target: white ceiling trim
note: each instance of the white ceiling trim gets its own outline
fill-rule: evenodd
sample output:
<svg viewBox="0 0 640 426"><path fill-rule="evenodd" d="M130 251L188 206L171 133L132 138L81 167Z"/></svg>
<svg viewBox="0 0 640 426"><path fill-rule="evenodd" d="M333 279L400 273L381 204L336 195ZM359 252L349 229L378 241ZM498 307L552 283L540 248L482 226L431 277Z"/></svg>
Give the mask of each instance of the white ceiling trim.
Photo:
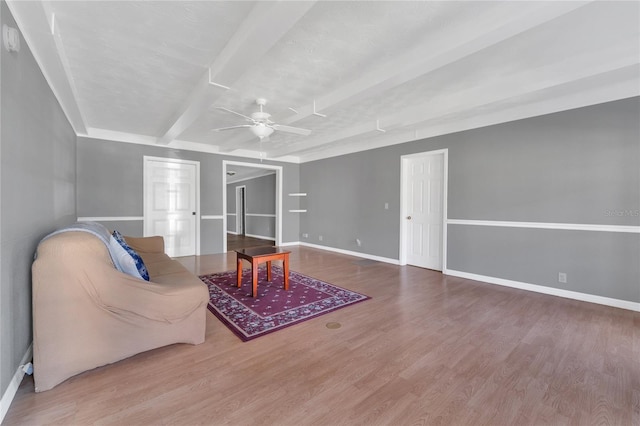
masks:
<svg viewBox="0 0 640 426"><path fill-rule="evenodd" d="M78 135L91 140L92 139L135 144L159 147L159 146L155 137L103 129L95 128L88 128L86 134ZM168 144L160 146L161 147L171 148L198 152L205 153L223 155L229 158L229 155L219 151L218 147L203 143L193 142L181 140L174 140ZM264 154L253 150L241 150L233 155L235 156L261 160L265 160ZM276 161L290 163L300 163L300 158L296 156L282 156Z"/></svg>
<svg viewBox="0 0 640 426"><path fill-rule="evenodd" d="M77 101L77 94L69 68L60 37L59 33L53 31L54 17L49 7L43 2L29 2L13 0L7 0L7 4L20 29L22 34L47 82L61 106L76 134L86 134L86 122ZM47 32L37 30L47 28Z"/></svg>
<svg viewBox="0 0 640 426"><path fill-rule="evenodd" d="M155 137L142 135L104 129L90 127L87 130L86 134L81 136L85 136L89 138L103 140L136 144L157 146L157 140ZM214 147L210 148L214 150Z"/></svg>
<svg viewBox="0 0 640 426"><path fill-rule="evenodd" d="M448 134L486 127L539 116L610 102L640 95L640 88L637 84L637 73L640 72L640 67L629 67L623 70L629 77L623 81L616 81L609 85L604 85L576 93L572 93L551 99L545 99L531 104L514 106L506 111L502 110L485 113L463 119L458 119L434 125L427 125L410 130L405 130L377 137L368 138L359 143L346 145L339 145L329 149L323 149L300 156L300 163L304 163L399 144L431 138ZM590 100L590 104L585 104L585 97Z"/></svg>

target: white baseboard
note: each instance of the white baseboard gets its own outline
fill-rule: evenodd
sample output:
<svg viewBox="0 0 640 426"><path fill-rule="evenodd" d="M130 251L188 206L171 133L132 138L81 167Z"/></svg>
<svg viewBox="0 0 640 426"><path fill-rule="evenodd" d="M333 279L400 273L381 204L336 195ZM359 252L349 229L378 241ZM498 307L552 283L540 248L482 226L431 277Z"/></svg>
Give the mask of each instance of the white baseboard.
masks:
<svg viewBox="0 0 640 426"><path fill-rule="evenodd" d="M258 235L250 234L245 234L245 236L254 238L266 240L275 241L275 239L274 237L270 237Z"/></svg>
<svg viewBox="0 0 640 426"><path fill-rule="evenodd" d="M477 281L530 291L571 299L598 304L640 312L640 303L589 294L572 291L510 280L448 269L443 272L444 274Z"/></svg>
<svg viewBox="0 0 640 426"><path fill-rule="evenodd" d="M319 245L310 243L302 242L298 242L299 245L314 248L338 253L368 259L396 265L400 264L398 260L396 259L389 258L358 252L335 248L327 246Z"/></svg>
<svg viewBox="0 0 640 426"><path fill-rule="evenodd" d="M280 247L289 246L295 246L300 245L300 242L296 241L292 242L283 242L279 245Z"/></svg>
<svg viewBox="0 0 640 426"><path fill-rule="evenodd" d="M29 362L31 362L33 349L32 344L30 344L9 384L0 401L0 425L5 417L25 374L21 367Z"/></svg>
<svg viewBox="0 0 640 426"><path fill-rule="evenodd" d="M268 240L273 241L275 241L275 238L273 237L262 236L258 235L248 234L244 234L244 236L255 238ZM225 231L229 234L236 235L240 235L236 232L232 231Z"/></svg>

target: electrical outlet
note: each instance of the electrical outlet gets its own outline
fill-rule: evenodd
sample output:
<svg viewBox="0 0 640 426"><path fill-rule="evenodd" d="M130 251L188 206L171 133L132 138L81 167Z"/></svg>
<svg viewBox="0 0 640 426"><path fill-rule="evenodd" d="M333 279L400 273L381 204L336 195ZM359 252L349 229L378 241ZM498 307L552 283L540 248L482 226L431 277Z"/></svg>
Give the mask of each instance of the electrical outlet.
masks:
<svg viewBox="0 0 640 426"><path fill-rule="evenodd" d="M309 234L308 233L304 233L302 234L303 238L308 238L309 236Z"/></svg>
<svg viewBox="0 0 640 426"><path fill-rule="evenodd" d="M319 241L323 241L323 236L321 235L319 235L318 239L319 237Z"/></svg>
<svg viewBox="0 0 640 426"><path fill-rule="evenodd" d="M355 240L358 247L361 247L362 243L360 239L357 239Z"/></svg>
<svg viewBox="0 0 640 426"><path fill-rule="evenodd" d="M558 282L563 283L567 283L567 274L562 272L561 271L558 275Z"/></svg>
<svg viewBox="0 0 640 426"><path fill-rule="evenodd" d="M387 201L384 205L385 210L388 210L389 208L389 204Z"/></svg>

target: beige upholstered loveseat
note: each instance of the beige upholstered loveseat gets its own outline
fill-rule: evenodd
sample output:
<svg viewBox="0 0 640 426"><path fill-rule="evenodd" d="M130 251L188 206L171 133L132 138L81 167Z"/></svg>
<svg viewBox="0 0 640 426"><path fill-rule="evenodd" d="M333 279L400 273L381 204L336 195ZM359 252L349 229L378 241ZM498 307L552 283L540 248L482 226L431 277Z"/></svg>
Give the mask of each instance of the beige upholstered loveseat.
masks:
<svg viewBox="0 0 640 426"><path fill-rule="evenodd" d="M198 344L204 342L207 304L209 298L207 286L178 262L165 255L163 237L134 238L124 237L129 246L140 254L149 272L150 282L138 279L119 271L115 268L106 245L99 237L86 232L63 232L45 239L38 246L36 259L32 265L33 299L33 358L35 388L36 392L45 391L81 372L118 361L144 351L175 343Z"/></svg>

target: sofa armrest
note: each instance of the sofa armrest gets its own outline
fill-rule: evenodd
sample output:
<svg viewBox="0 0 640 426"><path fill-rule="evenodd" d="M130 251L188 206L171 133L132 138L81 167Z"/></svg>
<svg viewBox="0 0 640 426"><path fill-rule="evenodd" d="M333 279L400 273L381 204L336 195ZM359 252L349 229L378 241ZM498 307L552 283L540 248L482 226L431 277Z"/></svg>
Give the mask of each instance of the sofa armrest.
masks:
<svg viewBox="0 0 640 426"><path fill-rule="evenodd" d="M162 236L142 237L136 237L124 236L126 242L131 248L137 252L142 253L164 253L164 241Z"/></svg>

